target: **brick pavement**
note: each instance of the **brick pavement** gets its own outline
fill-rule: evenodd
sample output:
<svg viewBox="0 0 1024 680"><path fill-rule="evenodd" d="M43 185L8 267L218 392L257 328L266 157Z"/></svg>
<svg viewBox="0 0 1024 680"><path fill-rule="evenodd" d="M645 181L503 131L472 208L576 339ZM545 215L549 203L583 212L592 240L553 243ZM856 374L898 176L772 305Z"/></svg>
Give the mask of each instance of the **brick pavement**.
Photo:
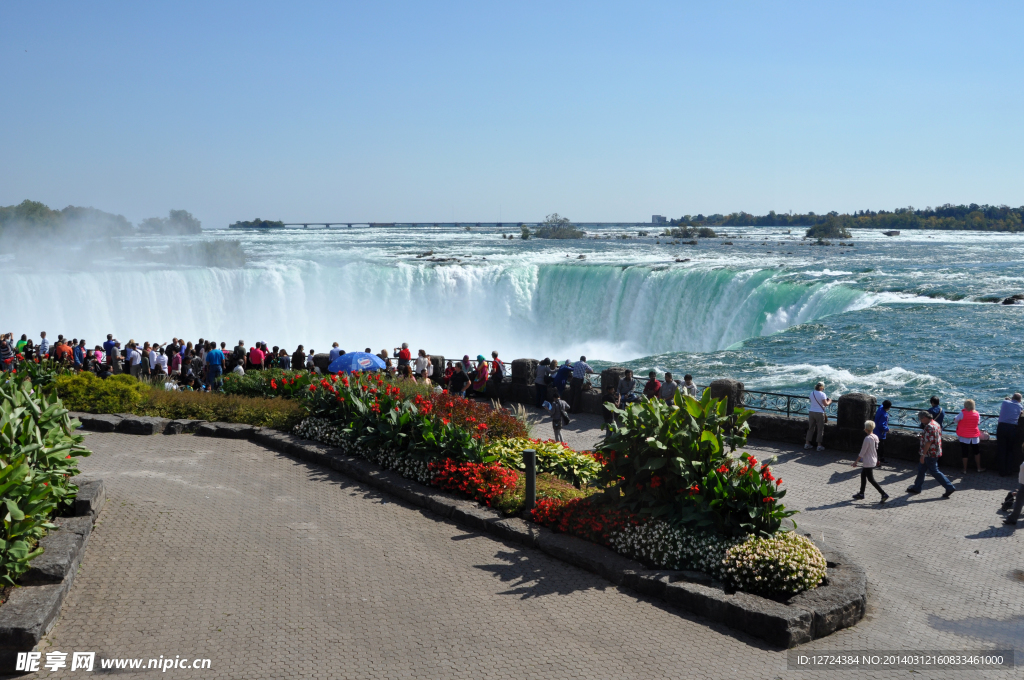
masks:
<svg viewBox="0 0 1024 680"><path fill-rule="evenodd" d="M106 479L109 497L57 626L38 648L42 651L97 651L99 656L148 658L179 655L212 659L210 671L170 670L172 677L223 678L501 678L607 677L612 678L818 678L824 673L786 670L786 655L762 642L675 611L536 552L466 530L323 469L291 459L245 441L176 436L90 435L87 441L96 453L82 462L85 474ZM940 502L933 486L909 502L899 493L885 508L850 501L856 472L830 455L756 445L761 454L781 453L780 469L803 530L814 531L858 559L871 581L868 618L856 627L808 645L806 649L966 649L996 645L1024 648L1024 583L1013 578L1024 537L998 526L999 479L987 475L970 478L952 499ZM916 677L1013 677L1007 672L917 673ZM884 473L881 482L900 492L906 485L907 471ZM855 677L888 678L908 672L859 672ZM118 675L147 678L153 671Z"/></svg>

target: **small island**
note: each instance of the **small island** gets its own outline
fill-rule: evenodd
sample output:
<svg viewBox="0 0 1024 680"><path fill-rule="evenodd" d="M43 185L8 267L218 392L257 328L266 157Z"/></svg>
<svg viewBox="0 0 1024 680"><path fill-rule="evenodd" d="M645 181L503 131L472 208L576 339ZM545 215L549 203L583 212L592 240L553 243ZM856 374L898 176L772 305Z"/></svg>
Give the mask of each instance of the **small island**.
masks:
<svg viewBox="0 0 1024 680"><path fill-rule="evenodd" d="M279 220L276 221L264 220L258 217L251 221L238 221L230 225L229 228L236 229L255 229L284 228L284 223Z"/></svg>

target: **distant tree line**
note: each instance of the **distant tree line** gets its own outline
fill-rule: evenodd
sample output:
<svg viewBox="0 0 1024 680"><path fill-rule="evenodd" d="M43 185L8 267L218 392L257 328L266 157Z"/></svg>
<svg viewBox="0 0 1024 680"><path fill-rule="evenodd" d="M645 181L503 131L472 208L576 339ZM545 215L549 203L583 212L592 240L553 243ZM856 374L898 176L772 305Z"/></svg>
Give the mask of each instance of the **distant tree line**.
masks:
<svg viewBox="0 0 1024 680"><path fill-rule="evenodd" d="M37 238L43 238L71 232L92 237L103 237L129 235L137 232L154 233L200 233L201 222L185 210L170 210L167 218L148 218L142 221L137 229L122 215L117 215L89 207L68 206L60 210L53 210L41 202L26 200L17 205L0 206L0 236L5 237L23 236Z"/></svg>
<svg viewBox="0 0 1024 680"><path fill-rule="evenodd" d="M285 224L281 221L276 221L264 220L257 217L256 219L249 221L238 221L229 226L233 228L283 228Z"/></svg>
<svg viewBox="0 0 1024 680"><path fill-rule="evenodd" d="M928 207L922 210L910 207L887 211L860 210L850 214L841 214L835 211L820 215L813 212L802 214L769 212L765 215L754 215L744 212L738 212L727 215L686 215L670 223L676 226L734 226L809 227L829 223L839 229L862 228L885 230L934 229L939 230L1024 231L1024 206L1019 207L980 205L972 203L968 205L945 204L936 208Z"/></svg>

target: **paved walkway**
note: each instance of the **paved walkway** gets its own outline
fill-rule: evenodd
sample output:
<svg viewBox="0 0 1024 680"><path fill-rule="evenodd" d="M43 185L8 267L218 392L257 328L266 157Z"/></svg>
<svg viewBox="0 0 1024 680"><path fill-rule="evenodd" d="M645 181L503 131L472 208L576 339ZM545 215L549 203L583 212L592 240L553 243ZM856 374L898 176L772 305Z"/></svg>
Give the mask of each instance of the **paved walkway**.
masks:
<svg viewBox="0 0 1024 680"><path fill-rule="evenodd" d="M96 453L81 464L86 474L106 479L109 497L62 615L40 651L96 651L99 657L210 658L209 670L168 670L169 677L195 678L818 678L824 673L787 670L786 655L760 641L676 611L539 553L468 531L328 471L280 455L244 441L177 436L88 435L87 442ZM897 493L887 507L850 502L856 472L833 456L759 446L762 456L777 450L791 505L802 509L800 525L849 552L867 569L871 586L868 618L856 627L805 647L809 650L957 650L1013 646L1024 650L1024 583L1021 579L1023 534L1003 529L995 512L1004 493L993 476L971 478L946 502L930 483L922 495L909 500ZM919 673L915 677L1015 677L1005 672ZM907 470L881 475L894 492L907 486ZM890 678L908 672L858 672L857 677ZM128 677L152 677L154 672L117 672Z"/></svg>

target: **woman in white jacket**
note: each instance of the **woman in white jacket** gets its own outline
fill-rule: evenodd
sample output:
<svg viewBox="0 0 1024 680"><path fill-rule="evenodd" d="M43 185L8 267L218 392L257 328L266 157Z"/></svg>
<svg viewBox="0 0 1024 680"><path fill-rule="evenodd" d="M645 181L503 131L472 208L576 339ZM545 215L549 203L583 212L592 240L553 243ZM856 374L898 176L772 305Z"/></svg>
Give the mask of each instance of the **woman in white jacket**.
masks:
<svg viewBox="0 0 1024 680"><path fill-rule="evenodd" d="M881 495L880 503L885 503L889 497L875 480L873 476L873 469L878 465L878 456L877 451L879 439L873 432L875 425L874 420L867 420L864 426L866 436L863 441L862 448L858 457L852 465L855 467L859 461L863 464L860 480L861 484L859 493L853 495L853 499L858 500L864 499L866 485L868 481Z"/></svg>

